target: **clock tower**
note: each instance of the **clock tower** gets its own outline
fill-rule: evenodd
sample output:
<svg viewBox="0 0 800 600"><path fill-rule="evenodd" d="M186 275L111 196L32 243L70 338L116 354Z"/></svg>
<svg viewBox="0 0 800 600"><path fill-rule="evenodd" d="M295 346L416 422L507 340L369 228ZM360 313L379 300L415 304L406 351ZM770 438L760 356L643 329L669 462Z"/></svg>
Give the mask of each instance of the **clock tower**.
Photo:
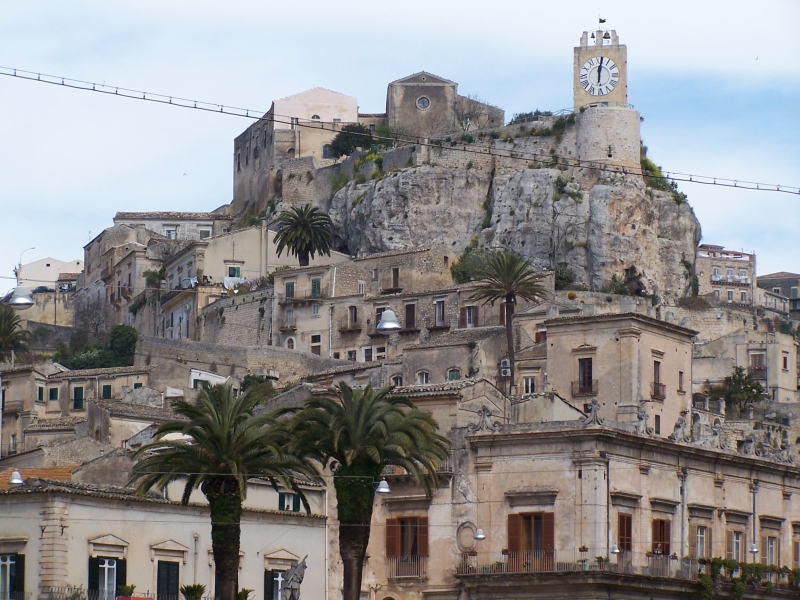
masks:
<svg viewBox="0 0 800 600"><path fill-rule="evenodd" d="M576 112L583 107L592 106L627 106L627 49L625 45L620 45L616 31L597 30L591 33L583 32L579 46L574 48L574 108Z"/></svg>

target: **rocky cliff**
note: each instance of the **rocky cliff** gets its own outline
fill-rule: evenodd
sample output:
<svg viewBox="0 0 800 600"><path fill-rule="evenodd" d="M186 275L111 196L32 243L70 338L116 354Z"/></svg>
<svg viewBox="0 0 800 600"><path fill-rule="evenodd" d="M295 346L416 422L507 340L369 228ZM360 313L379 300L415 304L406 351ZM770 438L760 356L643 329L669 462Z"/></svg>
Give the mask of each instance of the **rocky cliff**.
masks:
<svg viewBox="0 0 800 600"><path fill-rule="evenodd" d="M487 248L507 248L529 258L537 268L551 268L564 263L576 274L576 284L598 291L615 275L626 280L631 288L666 300L687 294L690 274L685 264L693 263L701 228L689 204L676 202L671 194L648 189L640 175L600 165L573 166L574 137L569 127L561 138L526 137L454 146L417 149L413 160L416 165L385 174L381 180L356 184L351 182L334 195L326 207L335 225L340 248L356 255L440 243L447 244L460 254L471 242ZM497 158L496 153L505 153L507 158Z"/></svg>

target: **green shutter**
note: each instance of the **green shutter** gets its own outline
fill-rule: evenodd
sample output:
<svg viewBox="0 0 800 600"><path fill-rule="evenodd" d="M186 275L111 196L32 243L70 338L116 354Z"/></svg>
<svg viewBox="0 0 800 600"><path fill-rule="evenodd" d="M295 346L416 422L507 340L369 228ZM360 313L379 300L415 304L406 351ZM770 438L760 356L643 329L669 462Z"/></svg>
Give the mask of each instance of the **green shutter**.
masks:
<svg viewBox="0 0 800 600"><path fill-rule="evenodd" d="M311 279L312 287L312 298L319 298L321 294L321 279Z"/></svg>
<svg viewBox="0 0 800 600"><path fill-rule="evenodd" d="M285 495L283 492L279 492L279 510L283 510L284 509Z"/></svg>
<svg viewBox="0 0 800 600"><path fill-rule="evenodd" d="M134 383L133 388L134 389L138 389L143 387L143 384L141 383Z"/></svg>
<svg viewBox="0 0 800 600"><path fill-rule="evenodd" d="M112 386L110 385L103 385L102 388L102 398L105 399L110 399L112 394Z"/></svg>
<svg viewBox="0 0 800 600"><path fill-rule="evenodd" d="M295 286L294 282L286 282L285 287L285 292L286 298L294 298L295 294L294 292L295 290Z"/></svg>
<svg viewBox="0 0 800 600"><path fill-rule="evenodd" d="M40 386L38 388L38 401L42 402L43 400L44 402L44 388Z"/></svg>
<svg viewBox="0 0 800 600"><path fill-rule="evenodd" d="M73 397L74 403L73 407L75 410L79 410L83 409L83 387L75 387L73 390Z"/></svg>
<svg viewBox="0 0 800 600"><path fill-rule="evenodd" d="M87 590L99 590L99 559L95 557L89 557L88 574L88 581Z"/></svg>
<svg viewBox="0 0 800 600"><path fill-rule="evenodd" d="M116 575L117 591L119 592L121 587L126 585L127 575L127 565L126 560L118 559L116 561Z"/></svg>
<svg viewBox="0 0 800 600"><path fill-rule="evenodd" d="M293 511L298 512L300 511L300 505L301 503L299 494L294 494L293 497Z"/></svg>
<svg viewBox="0 0 800 600"><path fill-rule="evenodd" d="M58 388L54 387L49 389L49 400L52 401L57 401L58 399Z"/></svg>
<svg viewBox="0 0 800 600"><path fill-rule="evenodd" d="M23 594L25 591L25 554L17 554L13 556L15 561L14 569L10 583L10 589L16 593Z"/></svg>

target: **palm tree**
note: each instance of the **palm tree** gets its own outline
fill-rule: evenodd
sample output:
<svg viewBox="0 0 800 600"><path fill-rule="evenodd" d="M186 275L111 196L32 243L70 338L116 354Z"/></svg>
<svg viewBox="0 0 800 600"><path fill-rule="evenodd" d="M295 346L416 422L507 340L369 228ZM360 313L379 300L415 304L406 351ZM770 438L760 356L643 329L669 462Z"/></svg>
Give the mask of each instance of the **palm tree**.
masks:
<svg viewBox="0 0 800 600"><path fill-rule="evenodd" d="M294 412L287 426L292 435L291 452L305 458L312 458L332 468L337 500L337 515L340 525L339 548L344 570L344 600L358 600L361 588L363 564L370 536L370 528L376 485L384 468L389 465L401 466L430 496L437 483L436 464L448 456L450 441L437 433L438 425L430 415L415 408L412 402L405 398L388 396L391 386L375 390L370 387L353 389L341 382L334 391L338 399L327 397L309 397L302 409L288 409L284 412Z"/></svg>
<svg viewBox="0 0 800 600"><path fill-rule="evenodd" d="M235 398L230 386L218 385L200 390L196 402L178 401L172 404L175 414L184 419L162 422L156 432L155 441L140 448L133 456L136 461L130 476L130 483L138 482L136 492L142 495L154 487L162 488L171 482L185 479L182 504L188 503L192 491L199 488L208 500L211 522L212 548L219 584L218 596L223 600L235 600L238 592L238 569L242 504L246 496L248 479L255 477L269 480L272 485L290 488L300 495L306 510L310 512L308 502L291 475L300 473L319 481L316 471L295 457L282 451L287 439L285 430L277 424L274 411L256 416L254 410L260 401L257 395L245 391Z"/></svg>
<svg viewBox="0 0 800 600"><path fill-rule="evenodd" d="M541 283L542 275L533 270L529 261L511 252L498 252L488 256L478 275L472 296L475 300L482 300L486 303L493 303L498 300L503 299L505 306L505 320L508 354L511 372L509 391L514 382L514 347L512 318L517 297L530 301L542 300L547 293Z"/></svg>
<svg viewBox="0 0 800 600"><path fill-rule="evenodd" d="M314 258L315 253L329 255L333 245L333 238L330 231L332 224L330 217L318 208L307 205L302 206L293 206L290 210L281 212L275 222L281 228L275 238L278 257L285 248L292 254L298 256L299 266L309 266L309 257Z"/></svg>
<svg viewBox="0 0 800 600"><path fill-rule="evenodd" d="M0 306L0 362L5 361L12 357L14 353L24 352L27 348L28 343L32 340L32 336L29 331L22 329L20 318L10 306Z"/></svg>

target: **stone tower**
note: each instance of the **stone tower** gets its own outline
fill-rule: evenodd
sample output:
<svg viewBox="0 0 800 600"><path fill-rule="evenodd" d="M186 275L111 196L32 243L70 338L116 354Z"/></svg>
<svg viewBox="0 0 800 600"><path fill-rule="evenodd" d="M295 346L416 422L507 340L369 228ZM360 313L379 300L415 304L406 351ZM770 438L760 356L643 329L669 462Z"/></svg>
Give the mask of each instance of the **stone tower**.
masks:
<svg viewBox="0 0 800 600"><path fill-rule="evenodd" d="M619 167L636 173L640 173L640 114L628 105L627 90L627 47L620 44L615 30L606 31L598 30L591 34L591 44L588 32L583 32L579 46L574 48L574 108L577 115L577 144L578 160Z"/></svg>

